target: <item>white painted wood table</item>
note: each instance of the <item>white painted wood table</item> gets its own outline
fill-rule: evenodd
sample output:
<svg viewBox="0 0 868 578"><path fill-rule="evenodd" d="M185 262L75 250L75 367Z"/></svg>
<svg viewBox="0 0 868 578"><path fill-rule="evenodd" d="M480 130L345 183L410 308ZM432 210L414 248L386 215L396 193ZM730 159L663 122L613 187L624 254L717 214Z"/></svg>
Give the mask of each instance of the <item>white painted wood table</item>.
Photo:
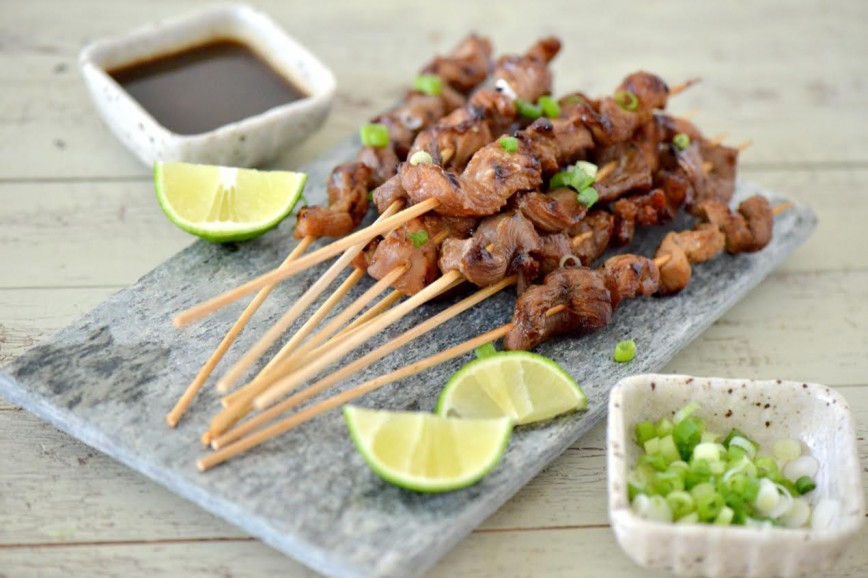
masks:
<svg viewBox="0 0 868 578"><path fill-rule="evenodd" d="M558 90L580 87L593 94L610 90L624 74L641 67L654 71L673 82L700 75L704 82L672 103L676 113L698 108L697 123L709 134L728 131L730 143L750 139L755 143L743 157L741 176L812 206L820 220L814 236L789 261L670 363L665 372L814 381L837 387L855 411L863 468L868 460L868 168L868 2L776 1L761 2L499 2L494 9L451 0L431 4L262 1L256 3L334 68L340 87L335 109L325 128L302 148L285 154L274 166L294 168L315 157L398 98L407 81L432 52L445 51L471 28L492 37L499 50L521 50L542 34L558 34L565 45L555 66ZM0 366L192 242L165 219L153 197L150 173L117 143L96 116L77 70L77 52L88 41L205 5L193 1L2 0L0 8ZM0 576L310 576L310 571L30 415L0 399ZM575 444L432 570L432 576L605 576L647 576L621 552L608 525L605 496L604 424ZM828 576L867 576L868 530L863 530L855 547Z"/></svg>

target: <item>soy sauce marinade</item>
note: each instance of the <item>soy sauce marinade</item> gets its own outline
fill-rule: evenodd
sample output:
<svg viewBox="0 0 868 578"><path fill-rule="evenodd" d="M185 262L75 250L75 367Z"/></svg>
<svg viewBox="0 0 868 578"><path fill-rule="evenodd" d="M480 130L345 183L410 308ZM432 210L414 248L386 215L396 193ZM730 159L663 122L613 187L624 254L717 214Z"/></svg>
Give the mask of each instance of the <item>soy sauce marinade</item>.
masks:
<svg viewBox="0 0 868 578"><path fill-rule="evenodd" d="M207 132L225 124L238 121L290 102L305 98L307 94L276 71L246 45L232 39L221 39L109 71L110 75L163 126L178 134L189 135Z"/></svg>

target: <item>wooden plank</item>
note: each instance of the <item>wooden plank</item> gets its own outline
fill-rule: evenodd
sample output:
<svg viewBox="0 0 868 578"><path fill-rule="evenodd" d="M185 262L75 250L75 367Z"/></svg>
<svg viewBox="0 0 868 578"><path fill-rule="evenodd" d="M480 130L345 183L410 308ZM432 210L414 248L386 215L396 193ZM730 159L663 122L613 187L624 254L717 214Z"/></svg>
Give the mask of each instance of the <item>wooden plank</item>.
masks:
<svg viewBox="0 0 868 578"><path fill-rule="evenodd" d="M60 545L49 547L28 547L0 548L0 576L48 578L74 576L86 576L96 578L120 576L183 576L187 578L230 576L237 578L281 575L299 578L315 578L316 574L255 541L221 541ZM530 576L545 576L551 578L596 578L603 576L614 578L663 578L666 574L652 573L637 566L622 553L609 528L564 528L535 531L476 532L470 536L428 573L429 578L468 576L479 578L526 578ZM837 565L822 574L826 578L855 578L863 576L868 559L868 550L857 547L868 539L868 527L864 527Z"/></svg>
<svg viewBox="0 0 868 578"><path fill-rule="evenodd" d="M54 182L0 183L0 260L11 273L0 276L0 288L128 285L195 239L168 222L155 200L150 180L116 182ZM868 186L868 169L843 170L745 171L744 177L811 206L818 216L819 224L813 236L783 267L783 271L793 272L868 269L868 252L848 249L868 246L868 230L862 224L862 213L852 208L864 205L862 193ZM287 234L293 223L289 220L280 231L268 234ZM831 253L826 247L837 247Z"/></svg>
<svg viewBox="0 0 868 578"><path fill-rule="evenodd" d="M4 524L0 525L0 558L4 547L13 544L47 544L196 539L239 538L242 533L121 465L25 412L0 411L0 456L20 456L0 469L0 488L7 487L15 491L0 490L0 511L4 511ZM602 526L608 523L606 496L605 422L601 422L544 470L503 507L482 524L479 531L513 531ZM857 427L861 460L868 464L868 384L839 389L851 405ZM86 496L87 516L58 517L57 513L73 511L82 506L80 496ZM868 476L862 481L868 486Z"/></svg>
<svg viewBox="0 0 868 578"><path fill-rule="evenodd" d="M863 163L868 161L868 144L861 129L868 123L862 58L868 48L862 25L868 18L868 8L859 0L836 3L835 11L827 11L822 0L800 2L797 9L787 0L770 1L758 6L729 3L715 7L712 18L703 4L684 0L668 3L665 11L654 5L614 2L595 14L595 26L583 27L580 39L545 15L557 12L557 5L542 6L530 16L519 10L490 10L486 5L447 0L438 5L436 19L424 10L399 10L390 1L371 5L342 0L324 10L316 3L291 4L270 0L257 4L315 52L336 72L340 87L333 118L309 153L288 153L277 165L297 166L300 159L312 157L399 97L408 80L432 52L446 50L475 22L480 32L491 35L500 50L520 51L542 33L560 34L566 44L556 66L558 90L581 88L593 93L611 90L623 75L639 67L655 71L674 82L701 75L705 83L679 98L673 106L676 111L701 108L700 122L711 134L726 130L736 139L756 139L751 163ZM51 165L53 174L82 177L127 175L148 173L114 139L99 121L76 71L77 52L86 42L208 5L204 2L120 3L90 0L77 3L75 12L66 12L62 0L24 2L3 14L6 33L0 47L0 89L5 94L0 110L0 173L6 178L40 178ZM373 33L400 13L401 26L389 26L389 34ZM606 47L605 58L587 58L589 46ZM43 18L62 10L69 18ZM661 34L660 30L678 30L677 34ZM841 111L846 110L847 122L841 122Z"/></svg>

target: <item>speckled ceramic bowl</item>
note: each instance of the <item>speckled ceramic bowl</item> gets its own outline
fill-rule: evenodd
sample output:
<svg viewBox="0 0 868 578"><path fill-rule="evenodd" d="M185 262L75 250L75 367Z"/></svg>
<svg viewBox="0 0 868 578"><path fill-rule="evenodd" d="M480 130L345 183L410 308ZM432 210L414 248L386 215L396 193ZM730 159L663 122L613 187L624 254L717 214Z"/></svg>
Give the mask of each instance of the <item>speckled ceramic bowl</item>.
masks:
<svg viewBox="0 0 868 578"><path fill-rule="evenodd" d="M118 139L147 165L157 160L194 162L244 167L262 164L290 147L297 146L323 123L329 112L336 86L333 74L310 52L290 37L265 14L242 4L218 7L184 17L143 27L123 36L96 41L83 49L80 55L80 67L98 111ZM234 40L249 47L279 74L304 90L306 97L200 134L184 135L173 132L162 125L106 72L207 43L219 39Z"/></svg>
<svg viewBox="0 0 868 578"><path fill-rule="evenodd" d="M620 381L610 394L608 430L608 483L610 520L619 544L634 561L645 567L668 571L680 576L733 577L770 577L819 576L840 557L848 541L855 536L864 520L865 512L854 426L846 400L837 392L825 386L782 381L760 381L664 375L639 375ZM626 477L640 455L640 449L634 439L634 427L637 422L671 415L692 400L697 400L703 405L696 415L704 419L709 431L727 432L734 427L743 431L769 449L777 439L789 437L801 440L821 466L816 478L817 487L811 494L812 506L825 499L835 506L837 513L826 528L799 529L726 527L700 524L678 525L644 520L635 515L629 504Z"/></svg>

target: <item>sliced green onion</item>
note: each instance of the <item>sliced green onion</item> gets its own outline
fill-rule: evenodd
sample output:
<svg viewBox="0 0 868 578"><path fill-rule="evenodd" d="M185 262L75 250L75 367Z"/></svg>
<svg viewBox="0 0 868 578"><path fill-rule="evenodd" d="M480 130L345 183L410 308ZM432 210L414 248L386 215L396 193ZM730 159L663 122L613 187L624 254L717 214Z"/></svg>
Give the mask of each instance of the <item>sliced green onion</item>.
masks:
<svg viewBox="0 0 868 578"><path fill-rule="evenodd" d="M688 492L676 490L668 494L666 497L667 502L673 515L674 519L678 520L695 511L695 505L693 497Z"/></svg>
<svg viewBox="0 0 868 578"><path fill-rule="evenodd" d="M685 418L674 427L673 432L673 436L682 458L687 462L692 455L693 450L701 441L701 437L704 430L704 422L694 417L690 416Z"/></svg>
<svg viewBox="0 0 868 578"><path fill-rule="evenodd" d="M692 414L702 406L695 400L690 402L686 405L677 411L673 417L673 421L676 425Z"/></svg>
<svg viewBox="0 0 868 578"><path fill-rule="evenodd" d="M559 118L561 113L560 106L557 101L550 96L541 96L538 100L538 105L540 108L543 115L549 118Z"/></svg>
<svg viewBox="0 0 868 578"><path fill-rule="evenodd" d="M426 244L429 238L426 231L421 229L414 232L408 233L408 237L412 242L415 248L420 248Z"/></svg>
<svg viewBox="0 0 868 578"><path fill-rule="evenodd" d="M728 525L732 524L735 514L734 510L727 506L723 506L714 521L714 524L719 525Z"/></svg>
<svg viewBox="0 0 868 578"><path fill-rule="evenodd" d="M646 441L657 436L655 425L651 420L636 423L635 429L636 435L636 441L643 446Z"/></svg>
<svg viewBox="0 0 868 578"><path fill-rule="evenodd" d="M439 96L442 92L442 80L438 75L428 74L418 75L414 80L413 88L418 92L431 96Z"/></svg>
<svg viewBox="0 0 868 578"><path fill-rule="evenodd" d="M672 140L673 145L675 146L677 150L682 151L689 147L691 142L690 137L685 133L682 132L675 135Z"/></svg>
<svg viewBox="0 0 868 578"><path fill-rule="evenodd" d="M563 171L558 173L557 173L550 179L549 186L549 190L570 186L571 181L573 172L569 171Z"/></svg>
<svg viewBox="0 0 868 578"><path fill-rule="evenodd" d="M515 102L516 109L520 116L534 120L540 118L542 115L542 109L536 105L521 99L516 99Z"/></svg>
<svg viewBox="0 0 868 578"><path fill-rule="evenodd" d="M363 125L360 129L360 139L363 146L367 146L381 148L388 146L390 141L388 129L385 125L377 123Z"/></svg>
<svg viewBox="0 0 868 578"><path fill-rule="evenodd" d="M475 349L475 356L480 359L485 357L489 357L497 353L497 350L493 343L489 342Z"/></svg>
<svg viewBox="0 0 868 578"><path fill-rule="evenodd" d="M635 358L636 346L635 341L631 340L624 340L617 344L614 351L614 361L619 362L628 362Z"/></svg>
<svg viewBox="0 0 868 578"><path fill-rule="evenodd" d="M369 202L373 202L374 198L374 192L375 191L372 190L368 191L367 198Z"/></svg>
<svg viewBox="0 0 868 578"><path fill-rule="evenodd" d="M795 481L795 485L797 492L801 495L808 493L812 491L816 488L816 485L812 478L808 476L802 476Z"/></svg>
<svg viewBox="0 0 868 578"><path fill-rule="evenodd" d="M589 208L593 206L599 199L599 194L595 188L591 187L587 187L577 193L578 201L584 205ZM633 352L635 354L635 346ZM632 359L632 356L629 358Z"/></svg>
<svg viewBox="0 0 868 578"><path fill-rule="evenodd" d="M774 457L758 454L759 445L741 431L732 430L722 444L718 440L718 434L705 431L705 422L694 415L699 406L691 402L673 414L675 423L665 416L656 421L648 420L636 424L636 437L645 451L627 477L629 496L634 509L650 519L667 518L666 510L661 505L660 499L664 499L672 518L679 523L698 522L721 525L741 525L753 527L779 526L789 528L804 527L825 515L819 506L813 510L804 495L816 489L815 475L820 465L811 455L801 456L801 443L797 440L781 440L774 444L775 454L781 458L781 465Z"/></svg>
<svg viewBox="0 0 868 578"><path fill-rule="evenodd" d="M662 522L673 522L672 512L665 498L661 496L647 496L640 493L633 502L633 509L639 517L644 519Z"/></svg>
<svg viewBox="0 0 868 578"><path fill-rule="evenodd" d="M420 150L415 152L410 158L409 161L411 165L416 166L420 164L433 164L433 158L428 152Z"/></svg>
<svg viewBox="0 0 868 578"><path fill-rule="evenodd" d="M623 109L630 112L637 110L639 103L637 95L629 91L624 90L620 90L615 93L614 98L617 104Z"/></svg>
<svg viewBox="0 0 868 578"><path fill-rule="evenodd" d="M660 438L659 447L658 449L661 455L666 459L667 463L671 463L680 460L680 454L671 434Z"/></svg>
<svg viewBox="0 0 868 578"><path fill-rule="evenodd" d="M674 425L670 419L664 417L657 421L656 428L656 433L657 437L662 437L667 435L671 433L673 429Z"/></svg>
<svg viewBox="0 0 868 578"><path fill-rule="evenodd" d="M793 460L801 455L801 444L799 440L789 438L775 441L773 448L773 454L779 461L786 462Z"/></svg>
<svg viewBox="0 0 868 578"><path fill-rule="evenodd" d="M518 139L510 136L500 137L499 142L502 148L508 152L513 153L517 152L518 148Z"/></svg>

